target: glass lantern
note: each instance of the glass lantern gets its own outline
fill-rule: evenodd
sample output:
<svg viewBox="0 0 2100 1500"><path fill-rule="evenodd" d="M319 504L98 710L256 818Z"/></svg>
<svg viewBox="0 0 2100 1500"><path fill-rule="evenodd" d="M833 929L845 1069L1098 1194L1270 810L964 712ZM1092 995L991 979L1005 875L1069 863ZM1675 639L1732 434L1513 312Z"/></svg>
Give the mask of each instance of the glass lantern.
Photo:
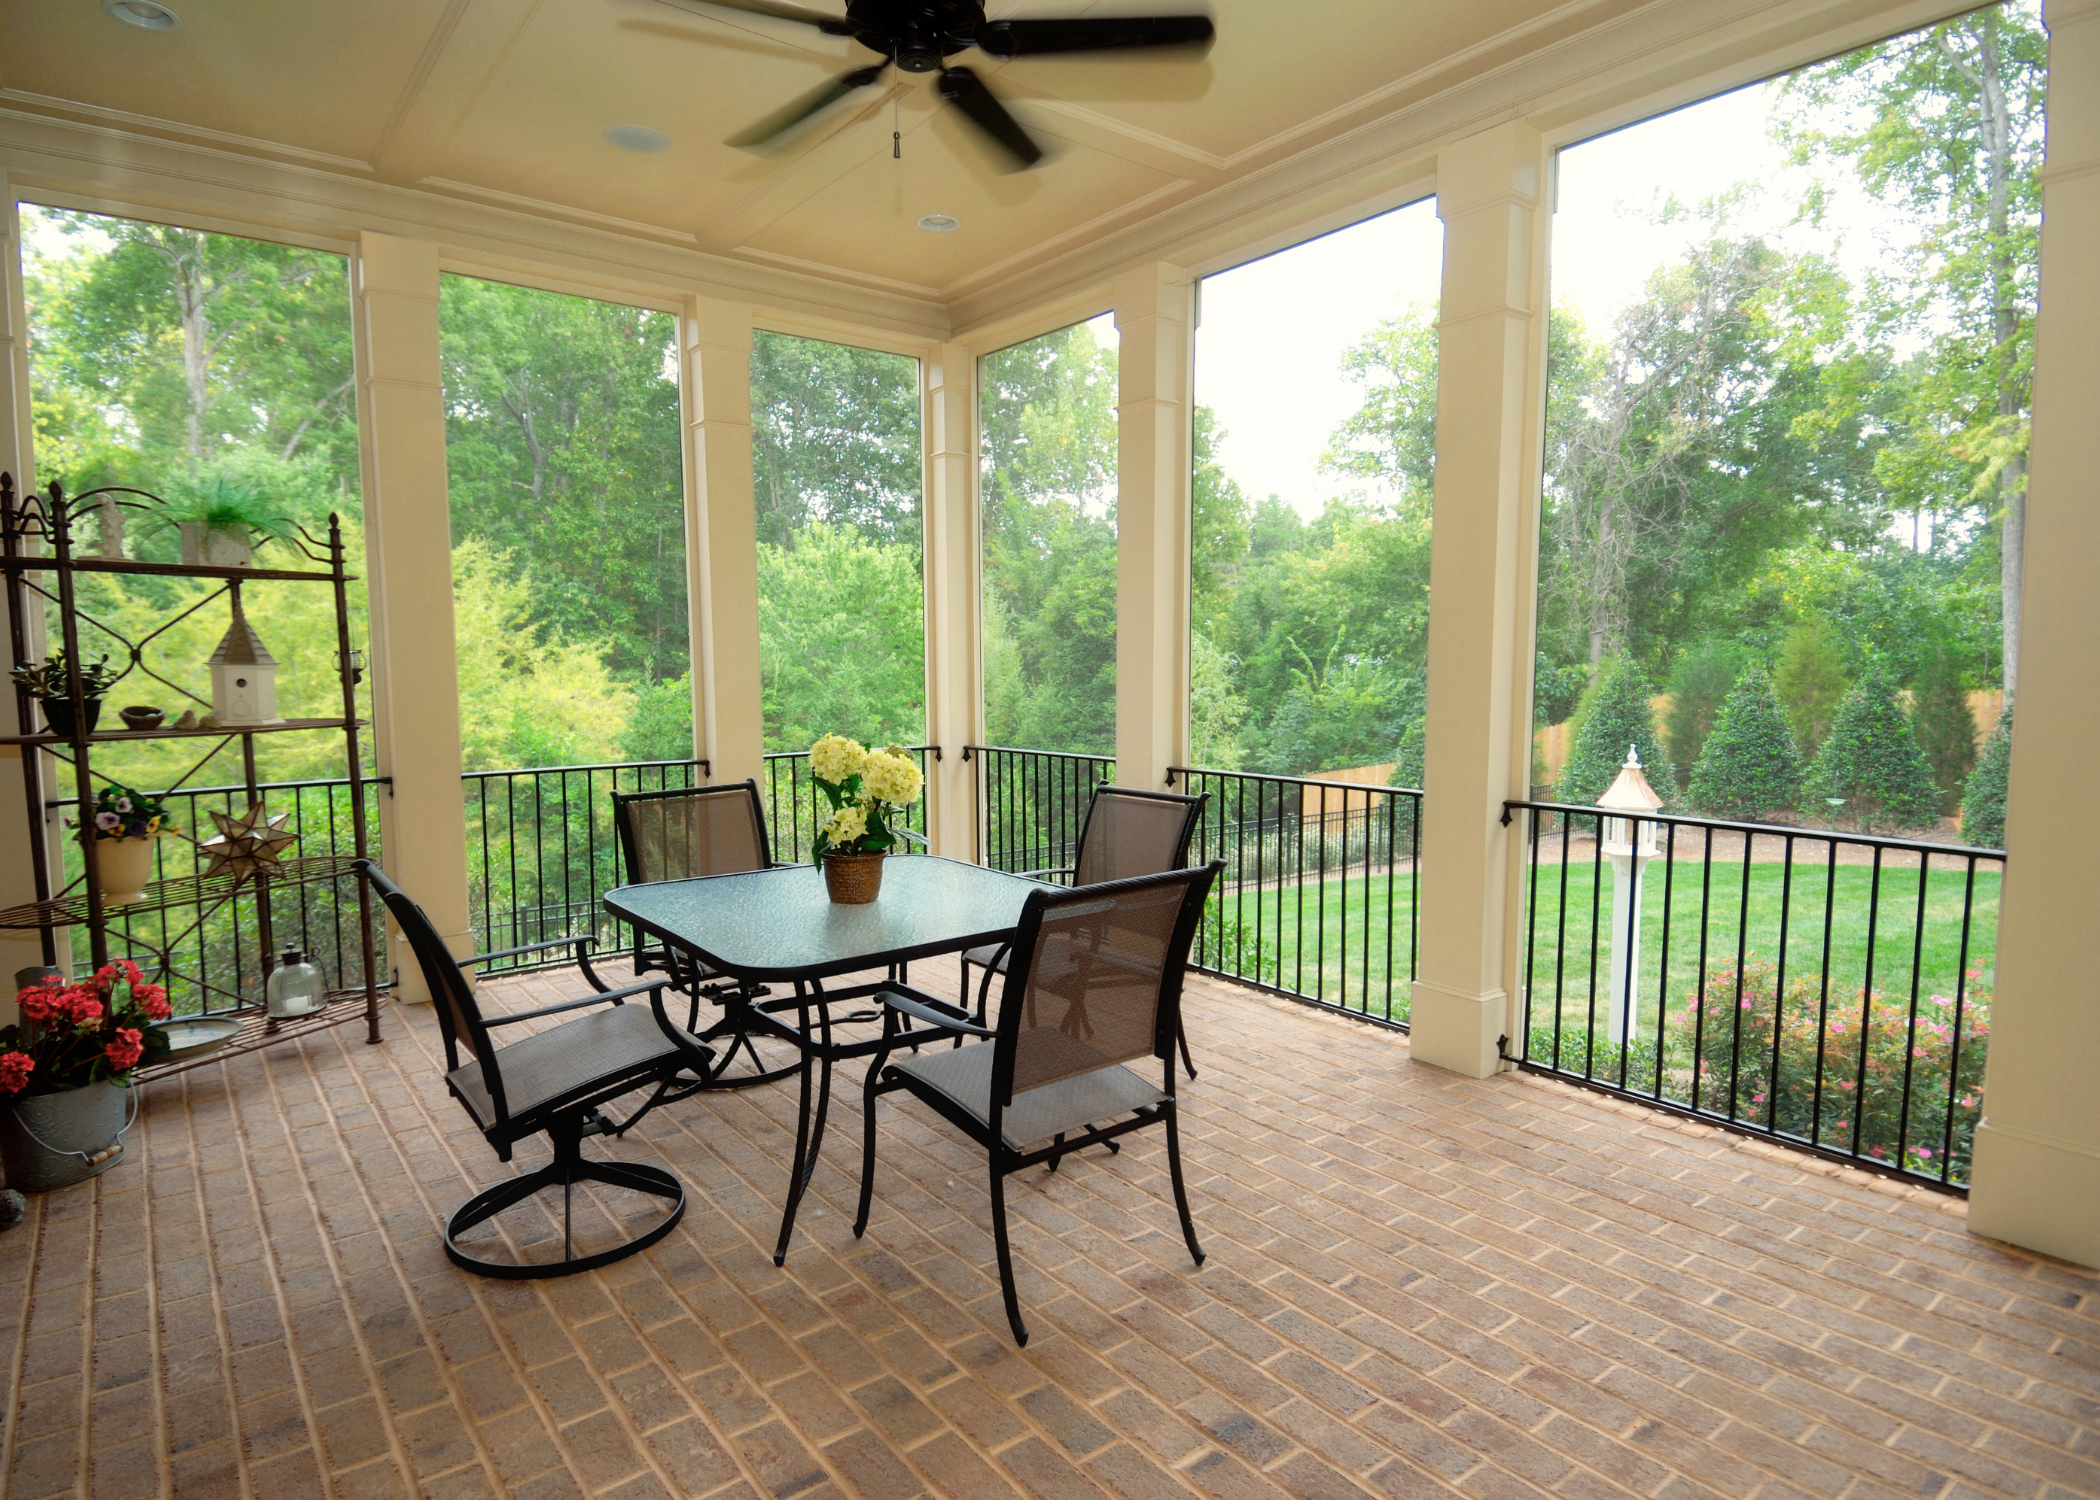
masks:
<svg viewBox="0 0 2100 1500"><path fill-rule="evenodd" d="M321 1009L325 1003L323 974L318 967L306 961L300 950L287 947L266 983L265 992L268 1015L274 1020L288 1019L310 1014Z"/></svg>

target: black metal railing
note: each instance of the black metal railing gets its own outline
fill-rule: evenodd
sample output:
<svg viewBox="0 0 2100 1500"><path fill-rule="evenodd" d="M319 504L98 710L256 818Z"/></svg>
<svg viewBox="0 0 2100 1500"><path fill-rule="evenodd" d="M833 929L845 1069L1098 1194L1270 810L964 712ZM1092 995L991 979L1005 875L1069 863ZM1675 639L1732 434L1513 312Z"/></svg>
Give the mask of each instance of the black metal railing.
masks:
<svg viewBox="0 0 2100 1500"><path fill-rule="evenodd" d="M962 758L976 768L976 862L1012 873L1068 867L1075 863L1079 837L1095 787L1114 781L1115 763L1111 756L972 745L964 747Z"/></svg>
<svg viewBox="0 0 2100 1500"><path fill-rule="evenodd" d="M268 931L276 948L297 947L322 970L330 990L363 985L356 877L346 874L329 879L242 886L228 902L214 908L109 907L112 951L161 970L178 1014L209 1014L261 1003L264 976L259 954L236 935ZM284 829L297 837L284 858L350 858L356 853L348 779L260 782L252 795L246 784L181 788L160 796L179 837L162 838L156 845L153 880L191 877L199 867L193 846L216 833L210 813L244 814L258 795L271 816L285 815ZM379 858L382 779L366 781L366 838L371 857ZM82 878L84 862L78 839L69 835L61 840L64 877L68 886ZM378 971L383 980L389 973L383 923L374 922ZM75 928L73 962L89 963L85 928ZM69 798L46 802L62 815L78 806ZM266 894L269 921L259 924L254 904Z"/></svg>
<svg viewBox="0 0 2100 1500"><path fill-rule="evenodd" d="M2003 851L1843 832L1655 815L1633 822L1598 809L1546 802L1510 802L1506 816L1527 818L1523 925L1524 1033L1514 1051L1523 1066L1850 1162L1955 1190L1965 1190L1987 1051Z"/></svg>
<svg viewBox="0 0 2100 1500"><path fill-rule="evenodd" d="M625 947L632 937L604 911L602 895L624 881L612 810L613 793L696 786L707 764L693 759L467 772L463 779L469 863L469 912L477 950L491 951L571 934L596 934L602 946ZM501 972L571 959L565 951L491 963L486 972Z"/></svg>
<svg viewBox="0 0 2100 1500"><path fill-rule="evenodd" d="M809 751L768 753L764 758L765 772L760 784L775 861L800 862L810 858L815 833L830 816L830 805L809 770ZM905 812L904 827L924 837L927 830L927 798L925 794ZM906 748L930 786L930 762L941 759L941 747L924 745Z"/></svg>
<svg viewBox="0 0 2100 1500"><path fill-rule="evenodd" d="M1169 784L1210 797L1191 848L1191 861L1225 860L1191 955L1191 964L1203 970L1401 1029L1409 1023L1409 983L1415 976L1419 920L1418 887L1421 790L1178 767L1169 771Z"/></svg>

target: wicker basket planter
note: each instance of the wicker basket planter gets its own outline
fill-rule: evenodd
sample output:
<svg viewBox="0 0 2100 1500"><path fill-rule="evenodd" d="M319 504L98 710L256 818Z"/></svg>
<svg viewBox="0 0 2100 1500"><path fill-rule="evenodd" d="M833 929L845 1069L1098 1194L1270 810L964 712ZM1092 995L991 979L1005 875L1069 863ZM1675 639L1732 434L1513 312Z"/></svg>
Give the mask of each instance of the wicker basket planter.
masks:
<svg viewBox="0 0 2100 1500"><path fill-rule="evenodd" d="M884 854L828 852L823 856L823 868L830 901L837 904L868 904L876 900L881 886Z"/></svg>

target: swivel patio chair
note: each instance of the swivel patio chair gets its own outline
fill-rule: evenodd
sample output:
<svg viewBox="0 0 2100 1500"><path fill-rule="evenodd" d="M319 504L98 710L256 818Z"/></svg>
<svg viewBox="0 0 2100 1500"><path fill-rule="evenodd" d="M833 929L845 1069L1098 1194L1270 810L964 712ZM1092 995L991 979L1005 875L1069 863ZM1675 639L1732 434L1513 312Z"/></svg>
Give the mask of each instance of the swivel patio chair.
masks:
<svg viewBox="0 0 2100 1500"><path fill-rule="evenodd" d="M1209 794L1187 795L1105 785L1096 787L1084 822L1074 865L1022 872L1031 879L1060 879L1076 887L1185 868L1192 836ZM976 947L962 954L962 1000L980 1026L985 1024L988 994L994 974L1007 972L1009 944ZM1177 1037L1183 1065L1190 1079L1197 1077L1185 1037ZM972 965L986 970L972 1008L969 990Z"/></svg>
<svg viewBox="0 0 2100 1500"><path fill-rule="evenodd" d="M905 1089L987 1151L994 1238L1006 1310L1017 1344L1029 1338L1019 1310L1006 1223L1003 1178L1040 1162L1055 1167L1062 1155L1157 1124L1165 1128L1169 1172L1186 1244L1198 1266L1204 1259L1189 1211L1180 1158L1174 1082L1174 1052L1187 956L1205 898L1223 863L1056 892L1034 891L1025 901L994 1029L956 1019L950 1006L899 985L878 994L885 1007L884 1042L864 1085L864 1153L855 1235L865 1232L873 1195L878 1097ZM894 1048L912 1046L925 1032L901 1030L905 1019L978 1040L891 1060ZM1125 1064L1149 1056L1163 1063L1162 1084L1156 1088Z"/></svg>
<svg viewBox="0 0 2100 1500"><path fill-rule="evenodd" d="M754 778L740 782L613 795L613 812L628 884L646 884L775 868L759 787ZM698 1005L703 997L723 1007L723 1017L701 1036L703 1041L732 1038L705 1083L715 1087L743 1087L775 1081L794 1072L793 1066L767 1069L754 1050L738 1011L769 993L764 986L746 987L714 972L669 945L652 946L638 930L632 954L635 973L664 972L672 988L690 997L686 1030L698 1031ZM749 1056L753 1071L732 1076L727 1070L740 1050Z"/></svg>
<svg viewBox="0 0 2100 1500"><path fill-rule="evenodd" d="M658 1104L675 1073L712 1055L690 1036L679 1042L662 1005L663 980L610 989L590 964L591 937L559 938L455 960L422 910L373 861L359 860L357 867L404 935L433 997L446 1054L447 1086L503 1161L511 1161L516 1144L538 1133L547 1135L554 1155L549 1164L477 1193L450 1215L443 1231L446 1254L457 1265L485 1276L507 1279L542 1279L595 1269L645 1250L668 1234L683 1216L686 1196L677 1177L654 1165L582 1157L581 1142L588 1135L621 1135ZM484 1015L463 965L559 948L573 944L578 965L596 993L521 1013ZM554 1261L489 1260L460 1245L458 1237L551 1186L562 1188L562 1260ZM577 1255L572 1232L573 1187L586 1180L669 1200L669 1212L652 1227L612 1247ZM498 1048L491 1037L496 1028L592 1007L603 1008ZM614 1098L653 1085L656 1091L632 1117L617 1125L599 1109ZM646 1006L623 1003L645 994Z"/></svg>

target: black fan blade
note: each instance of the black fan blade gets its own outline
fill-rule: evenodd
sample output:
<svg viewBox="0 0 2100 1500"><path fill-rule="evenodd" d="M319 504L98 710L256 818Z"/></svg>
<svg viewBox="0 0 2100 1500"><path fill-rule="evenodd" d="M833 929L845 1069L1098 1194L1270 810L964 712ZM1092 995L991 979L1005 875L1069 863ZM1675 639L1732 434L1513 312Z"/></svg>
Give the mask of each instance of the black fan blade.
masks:
<svg viewBox="0 0 2100 1500"><path fill-rule="evenodd" d="M843 18L828 15L782 0L658 0L661 4L688 14L705 14L691 9L692 5L710 6L791 21L815 27L833 35L852 35Z"/></svg>
<svg viewBox="0 0 2100 1500"><path fill-rule="evenodd" d="M957 105L970 120L1013 156L1020 167L1030 167L1040 161L1043 151L974 73L965 67L943 69L939 84L941 96Z"/></svg>
<svg viewBox="0 0 2100 1500"><path fill-rule="evenodd" d="M742 148L761 147L775 140L855 91L876 83L890 63L885 61L854 70L829 81L729 138L727 144Z"/></svg>
<svg viewBox="0 0 2100 1500"><path fill-rule="evenodd" d="M993 22L980 29L976 42L984 52L1002 59L1043 54L1147 48L1208 46L1216 34L1212 20L1204 15L1163 17L1032 19Z"/></svg>

